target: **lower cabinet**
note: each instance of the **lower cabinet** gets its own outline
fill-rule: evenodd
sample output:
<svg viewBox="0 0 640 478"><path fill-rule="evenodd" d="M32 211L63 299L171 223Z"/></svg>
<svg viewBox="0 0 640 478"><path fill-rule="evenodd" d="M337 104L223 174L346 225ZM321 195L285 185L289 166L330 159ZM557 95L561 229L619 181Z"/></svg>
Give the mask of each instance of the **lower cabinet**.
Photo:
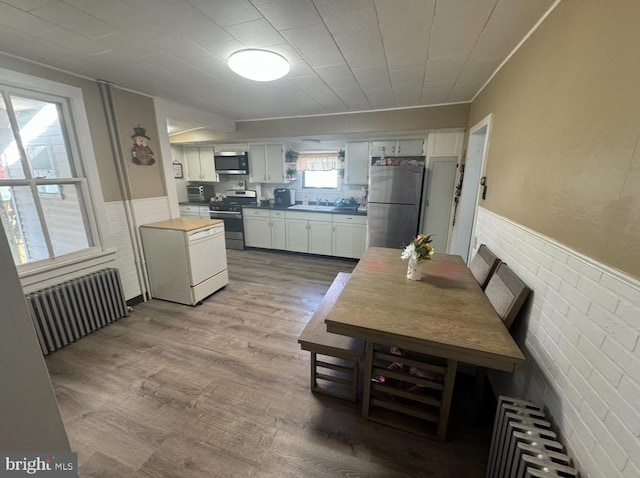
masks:
<svg viewBox="0 0 640 478"><path fill-rule="evenodd" d="M366 241L366 231L367 217L354 215L339 215L333 215L333 256L353 258L360 258L365 251Z"/></svg>
<svg viewBox="0 0 640 478"><path fill-rule="evenodd" d="M352 258L360 258L365 249L367 216L336 214L252 208L244 208L243 212L245 243L248 247L285 250L295 252Z"/></svg>
<svg viewBox="0 0 640 478"><path fill-rule="evenodd" d="M243 214L245 245L251 247L286 250L286 245L285 224L284 211L265 210L249 208L244 208Z"/></svg>
<svg viewBox="0 0 640 478"><path fill-rule="evenodd" d="M301 212L286 212L286 238L287 250L296 252L300 252L324 255L332 255L332 214Z"/></svg>

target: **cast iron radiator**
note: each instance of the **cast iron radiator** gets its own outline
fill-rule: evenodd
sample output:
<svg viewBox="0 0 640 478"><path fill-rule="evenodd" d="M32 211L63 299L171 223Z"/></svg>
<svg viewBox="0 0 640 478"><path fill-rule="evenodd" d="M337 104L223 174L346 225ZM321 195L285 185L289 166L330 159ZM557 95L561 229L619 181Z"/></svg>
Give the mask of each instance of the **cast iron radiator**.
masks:
<svg viewBox="0 0 640 478"><path fill-rule="evenodd" d="M118 319L128 315L128 311L118 270L113 268L108 268L73 279L29 294L25 296L30 315L33 321L42 351L44 355L59 349L100 328Z"/></svg>
<svg viewBox="0 0 640 478"><path fill-rule="evenodd" d="M487 478L536 478L547 477L577 478L577 471L571 467L571 460L564 450L564 446L556 440L557 437L540 406L525 401L503 396L499 396L487 469Z"/></svg>

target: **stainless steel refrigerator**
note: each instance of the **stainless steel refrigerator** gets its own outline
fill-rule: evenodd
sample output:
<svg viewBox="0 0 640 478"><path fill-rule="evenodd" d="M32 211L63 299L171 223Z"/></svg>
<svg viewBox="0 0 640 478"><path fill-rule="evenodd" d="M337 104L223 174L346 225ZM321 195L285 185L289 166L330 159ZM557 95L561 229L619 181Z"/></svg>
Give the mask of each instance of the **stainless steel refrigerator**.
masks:
<svg viewBox="0 0 640 478"><path fill-rule="evenodd" d="M413 157L404 159L396 158L386 160L382 159L372 164L370 171L368 206L368 221L369 247L375 247L400 248L409 243L418 231L423 183L425 172L425 161L423 157Z"/></svg>

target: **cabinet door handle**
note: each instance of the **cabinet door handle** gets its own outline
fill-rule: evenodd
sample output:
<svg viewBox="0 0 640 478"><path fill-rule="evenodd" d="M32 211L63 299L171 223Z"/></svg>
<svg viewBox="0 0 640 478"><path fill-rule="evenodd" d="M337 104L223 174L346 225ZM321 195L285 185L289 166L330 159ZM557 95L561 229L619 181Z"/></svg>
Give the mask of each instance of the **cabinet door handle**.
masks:
<svg viewBox="0 0 640 478"><path fill-rule="evenodd" d="M397 150L398 156L400 154L400 150L401 148L402 147L398 146Z"/></svg>

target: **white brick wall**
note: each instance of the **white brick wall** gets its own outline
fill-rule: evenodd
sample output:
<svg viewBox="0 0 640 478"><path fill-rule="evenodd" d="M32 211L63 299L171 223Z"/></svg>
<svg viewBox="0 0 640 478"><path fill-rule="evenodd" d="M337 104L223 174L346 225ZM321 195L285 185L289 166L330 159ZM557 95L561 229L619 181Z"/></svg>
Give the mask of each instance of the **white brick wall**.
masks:
<svg viewBox="0 0 640 478"><path fill-rule="evenodd" d="M545 404L583 478L640 477L640 281L573 251L527 228L480 208L476 228L477 245L484 243L516 272L534 291L532 303L521 319L527 330L514 323L514 333L528 359L526 364L513 374L493 374L492 379L499 392Z"/></svg>
<svg viewBox="0 0 640 478"><path fill-rule="evenodd" d="M117 250L115 266L119 269L126 299L129 300L142 294L135 262L134 252L129 230L127 226L124 203L120 201L106 203L107 216ZM170 219L168 197L153 198L141 199L132 201L135 218L138 225Z"/></svg>

